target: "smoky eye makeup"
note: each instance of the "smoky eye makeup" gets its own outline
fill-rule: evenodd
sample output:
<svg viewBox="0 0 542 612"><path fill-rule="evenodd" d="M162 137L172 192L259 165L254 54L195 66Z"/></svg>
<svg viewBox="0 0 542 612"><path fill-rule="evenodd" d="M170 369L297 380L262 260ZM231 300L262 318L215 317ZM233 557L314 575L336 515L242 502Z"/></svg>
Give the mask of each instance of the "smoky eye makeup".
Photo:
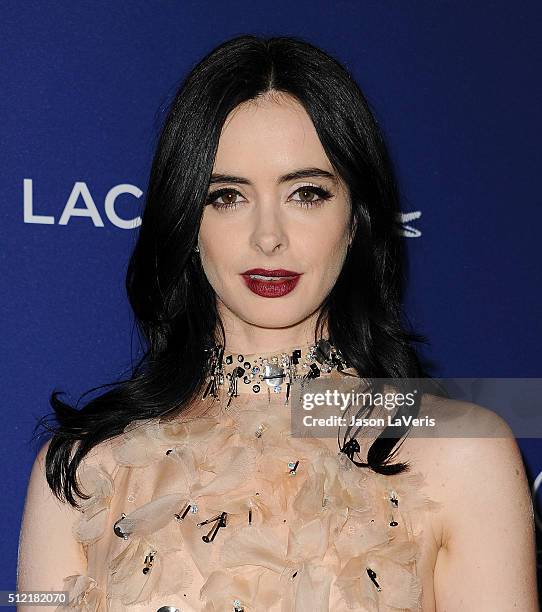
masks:
<svg viewBox="0 0 542 612"><path fill-rule="evenodd" d="M238 196L243 197L241 193L237 190L233 188L219 188L208 193L206 200L206 205L212 205L216 208L230 208L235 206L241 202L218 202L219 199L225 196Z"/></svg>
<svg viewBox="0 0 542 612"><path fill-rule="evenodd" d="M328 200L334 197L334 193L327 189L319 185L313 184L305 184L294 189L287 198L287 202L294 202L302 208L311 208L323 205ZM237 189L230 187L223 187L212 191L207 195L205 205L211 205L217 209L231 209L235 208L240 204L245 201L241 193ZM220 201L221 198L235 198L228 201ZM239 201L239 197L243 199Z"/></svg>
<svg viewBox="0 0 542 612"><path fill-rule="evenodd" d="M334 194L329 190L317 185L311 184L307 184L296 188L288 199L299 203L303 206L314 206L321 205L326 201L332 198ZM299 194L299 198L293 197Z"/></svg>

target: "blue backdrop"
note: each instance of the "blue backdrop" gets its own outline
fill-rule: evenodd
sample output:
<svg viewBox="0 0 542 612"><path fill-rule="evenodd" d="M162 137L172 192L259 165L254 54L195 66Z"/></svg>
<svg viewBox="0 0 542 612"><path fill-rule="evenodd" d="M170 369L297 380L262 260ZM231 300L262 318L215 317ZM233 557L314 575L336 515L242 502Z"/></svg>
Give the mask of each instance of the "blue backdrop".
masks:
<svg viewBox="0 0 542 612"><path fill-rule="evenodd" d="M49 412L48 398L53 388L66 390L73 401L85 390L123 375L137 349L123 283L128 258L136 235L133 220L140 212L157 129L163 118L163 106L186 71L216 44L238 33L299 35L315 43L345 63L364 90L387 139L397 170L405 212L412 218L405 236L409 251L410 285L406 310L415 327L431 339L425 354L435 362L434 375L476 377L542 377L539 353L541 338L541 281L540 230L542 226L541 169L541 4L537 2L398 1L228 1L34 2L3 1L0 10L1 207L1 290L3 422L1 452L3 479L0 514L1 589L14 589L18 535L28 476L37 448L28 443L36 417ZM533 484L542 469L542 449L537 438L519 440Z"/></svg>

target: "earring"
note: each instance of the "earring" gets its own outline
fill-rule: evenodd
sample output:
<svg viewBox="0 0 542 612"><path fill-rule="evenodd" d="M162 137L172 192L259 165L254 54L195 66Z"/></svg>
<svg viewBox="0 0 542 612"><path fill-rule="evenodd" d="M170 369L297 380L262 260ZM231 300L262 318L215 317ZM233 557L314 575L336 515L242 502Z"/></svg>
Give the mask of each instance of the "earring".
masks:
<svg viewBox="0 0 542 612"><path fill-rule="evenodd" d="M197 246L195 246L193 250L195 251L193 252L199 253L200 251L199 247Z"/></svg>

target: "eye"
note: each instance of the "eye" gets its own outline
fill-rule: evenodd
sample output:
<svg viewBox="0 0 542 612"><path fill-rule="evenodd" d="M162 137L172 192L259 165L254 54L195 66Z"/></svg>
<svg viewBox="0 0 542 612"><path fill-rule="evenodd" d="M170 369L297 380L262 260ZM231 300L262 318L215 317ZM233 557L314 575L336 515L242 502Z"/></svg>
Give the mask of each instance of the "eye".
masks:
<svg viewBox="0 0 542 612"><path fill-rule="evenodd" d="M217 209L229 209L236 208L241 202L237 198L242 196L238 191L232 188L221 188L209 193L206 200L206 204L210 204Z"/></svg>
<svg viewBox="0 0 542 612"><path fill-rule="evenodd" d="M308 208L322 205L324 202L332 197L332 193L325 189L314 185L306 185L296 190L292 195L299 195L299 198L290 198L294 201L299 203L302 207L306 207Z"/></svg>
<svg viewBox="0 0 542 612"><path fill-rule="evenodd" d="M303 207L310 208L322 205L327 200L331 198L333 194L324 188L314 185L307 185L297 189L292 195L300 197L291 197L292 200L298 203ZM239 191L232 188L222 188L209 193L207 197L206 204L210 204L217 209L234 209L241 203L245 201Z"/></svg>

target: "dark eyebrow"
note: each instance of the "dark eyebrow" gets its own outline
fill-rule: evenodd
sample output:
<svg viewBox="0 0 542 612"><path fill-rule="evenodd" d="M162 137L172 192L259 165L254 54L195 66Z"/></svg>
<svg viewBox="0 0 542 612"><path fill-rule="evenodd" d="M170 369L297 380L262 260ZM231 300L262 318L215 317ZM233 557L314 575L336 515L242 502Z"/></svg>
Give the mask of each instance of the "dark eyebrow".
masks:
<svg viewBox="0 0 542 612"><path fill-rule="evenodd" d="M305 178L312 178L317 177L329 179L337 183L337 178L334 174L319 168L313 167L311 168L305 168L294 171L281 176L278 180L278 183L282 183ZM251 181L243 177L221 174L212 174L210 181L210 184L221 183L229 183L251 185Z"/></svg>

